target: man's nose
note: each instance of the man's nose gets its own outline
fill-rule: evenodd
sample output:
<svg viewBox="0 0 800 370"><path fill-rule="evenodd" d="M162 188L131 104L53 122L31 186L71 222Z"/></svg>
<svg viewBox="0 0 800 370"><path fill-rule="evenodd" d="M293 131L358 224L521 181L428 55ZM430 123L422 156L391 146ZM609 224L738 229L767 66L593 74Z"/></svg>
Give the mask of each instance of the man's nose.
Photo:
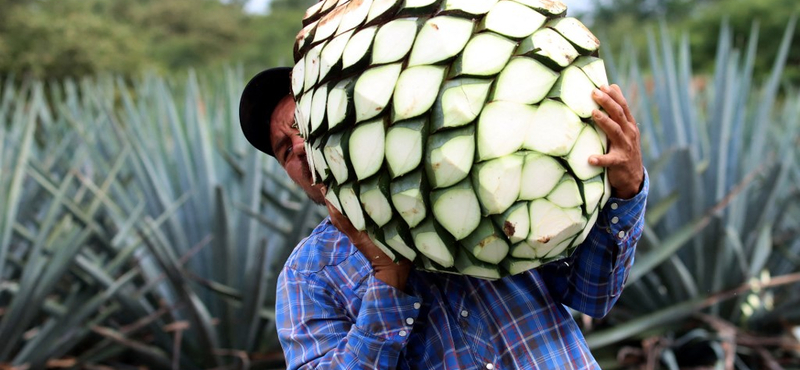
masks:
<svg viewBox="0 0 800 370"><path fill-rule="evenodd" d="M305 145L305 141L298 135L293 139L292 144L292 151L298 156L305 156L306 154Z"/></svg>

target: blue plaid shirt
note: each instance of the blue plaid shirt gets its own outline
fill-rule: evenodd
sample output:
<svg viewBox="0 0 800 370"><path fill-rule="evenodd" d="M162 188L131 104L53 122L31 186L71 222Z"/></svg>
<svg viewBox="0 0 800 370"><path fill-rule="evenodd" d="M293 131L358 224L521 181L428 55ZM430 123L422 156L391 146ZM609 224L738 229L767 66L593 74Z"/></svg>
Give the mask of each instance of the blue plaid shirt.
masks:
<svg viewBox="0 0 800 370"><path fill-rule="evenodd" d="M279 277L276 312L277 329L289 369L564 369L599 369L580 330L565 305L596 318L604 316L618 299L634 258L635 247L644 226L644 212L649 183L646 173L643 190L631 200L610 199L589 236L571 257L527 272L493 281L454 275L412 271L407 282L407 293L399 291L375 278L370 263L326 218L292 253Z"/></svg>

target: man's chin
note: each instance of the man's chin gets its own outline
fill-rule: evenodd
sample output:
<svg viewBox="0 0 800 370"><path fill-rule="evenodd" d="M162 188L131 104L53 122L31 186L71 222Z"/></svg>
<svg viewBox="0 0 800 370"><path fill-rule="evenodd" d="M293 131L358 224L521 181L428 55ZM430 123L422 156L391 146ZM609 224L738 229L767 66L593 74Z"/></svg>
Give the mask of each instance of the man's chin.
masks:
<svg viewBox="0 0 800 370"><path fill-rule="evenodd" d="M311 186L310 190L306 190L307 197L313 202L318 205L325 206L326 204L324 194L322 190L325 186L322 184L316 184Z"/></svg>

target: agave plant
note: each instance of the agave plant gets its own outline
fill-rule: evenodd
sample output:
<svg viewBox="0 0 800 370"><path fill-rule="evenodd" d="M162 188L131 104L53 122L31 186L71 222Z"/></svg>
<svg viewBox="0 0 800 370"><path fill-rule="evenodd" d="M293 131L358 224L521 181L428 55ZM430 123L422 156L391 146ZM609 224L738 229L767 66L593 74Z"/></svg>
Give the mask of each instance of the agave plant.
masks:
<svg viewBox="0 0 800 370"><path fill-rule="evenodd" d="M604 368L617 368L627 352L634 363L660 363L674 370L681 366L718 366L722 368L765 368L773 358L765 348L781 351L797 347L797 340L774 339L800 321L798 286L800 279L797 194L798 164L795 152L799 135L797 91L780 92L779 84L795 25L794 20L788 26L770 78L761 87L753 82L753 65L759 34L755 25L744 53L732 47L733 35L724 23L721 29L715 74L700 88L691 68L687 35L682 38L677 51L663 25L660 42L650 33L648 74L641 70L633 52L622 64L608 63L613 80L621 81L636 105L636 115L642 126L644 152L652 183L648 207L647 224L625 292L614 311L595 329L587 332L587 341L598 353L608 353ZM751 350L736 351L737 337L741 346ZM752 340L770 333L774 338Z"/></svg>
<svg viewBox="0 0 800 370"><path fill-rule="evenodd" d="M150 75L128 83L118 78L104 77L52 84L30 82L20 87L7 79L0 104L0 199L0 340L0 364L40 368L58 359L78 367L87 364L140 364L158 368L209 368L236 364L240 367L284 366L273 327L275 279L294 244L321 219L320 208L313 206L275 163L247 148L236 123L236 109L243 79L241 71L227 70L224 78L201 82L192 72L183 84Z"/></svg>
<svg viewBox="0 0 800 370"><path fill-rule="evenodd" d="M588 165L588 156L605 152L606 136L589 118L598 105L591 97L592 90L608 84L603 61L595 56L600 42L578 19L566 16L567 6L560 1L525 0L505 1L432 0L322 1L309 8L295 46L295 65L292 72L292 88L301 135L306 139L309 164L328 189L326 196L360 230L365 230L390 256L405 257L423 269L495 279L527 270L569 255L586 237L610 193L603 168Z"/></svg>

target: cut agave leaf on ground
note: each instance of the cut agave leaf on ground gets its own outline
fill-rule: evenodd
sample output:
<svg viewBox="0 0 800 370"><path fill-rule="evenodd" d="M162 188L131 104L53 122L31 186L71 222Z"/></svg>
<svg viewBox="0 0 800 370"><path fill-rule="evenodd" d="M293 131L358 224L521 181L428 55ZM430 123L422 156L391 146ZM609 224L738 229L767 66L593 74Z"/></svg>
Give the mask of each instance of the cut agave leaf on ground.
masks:
<svg viewBox="0 0 800 370"><path fill-rule="evenodd" d="M337 184L342 184L346 182L350 179L350 170L349 157L347 145L349 141L350 131L345 131L337 133L331 134L324 147L323 152L326 162Z"/></svg>
<svg viewBox="0 0 800 370"><path fill-rule="evenodd" d="M521 177L521 181L520 200L533 200L546 197L556 186L567 172L560 162L554 158L540 153L532 152L525 156L525 160Z"/></svg>
<svg viewBox="0 0 800 370"><path fill-rule="evenodd" d="M413 239L408 227L403 222L396 219L395 218L382 228L385 243L398 253L410 261L414 261L417 256L417 252L410 246L414 245Z"/></svg>
<svg viewBox="0 0 800 370"><path fill-rule="evenodd" d="M603 173L603 167L590 165L589 160L590 156L604 154L602 140L593 126L586 124L583 130L578 137L572 150L566 158L569 165L576 177L581 180L587 180Z"/></svg>
<svg viewBox="0 0 800 370"><path fill-rule="evenodd" d="M355 122L355 106L353 101L356 78L350 78L338 82L330 91L328 96L327 109L326 113L329 132L335 128L348 126Z"/></svg>
<svg viewBox="0 0 800 370"><path fill-rule="evenodd" d="M514 1L526 5L539 12L551 16L560 16L566 13L567 7L564 3L558 0L513 0Z"/></svg>
<svg viewBox="0 0 800 370"><path fill-rule="evenodd" d="M434 105L432 112L433 131L436 132L444 128L460 127L474 121L478 116L486 103L492 83L491 79L465 78L459 78L447 81L442 87L437 100Z"/></svg>
<svg viewBox="0 0 800 370"><path fill-rule="evenodd" d="M373 26L360 30L353 35L348 42L343 52L342 59L342 74L355 70L357 70L369 64L374 37L377 31L377 27Z"/></svg>
<svg viewBox="0 0 800 370"><path fill-rule="evenodd" d="M531 232L527 241L535 250L538 257L543 258L547 256L550 252L558 248L566 249L569 245L564 246L562 243L571 241L576 235L581 232L586 221L582 217L582 210L578 208L562 209L548 200L540 199L531 202L529 206L531 225Z"/></svg>
<svg viewBox="0 0 800 370"><path fill-rule="evenodd" d="M481 219L480 208L479 203L470 181L466 179L461 182L448 188L436 190L431 193L431 203L433 214L439 224L451 234L456 240L460 240L466 237L478 227Z"/></svg>
<svg viewBox="0 0 800 370"><path fill-rule="evenodd" d="M492 280L501 278L502 275L497 265L481 261L473 256L470 252L463 248L461 248L457 251L457 255L455 263L455 268L462 274Z"/></svg>
<svg viewBox="0 0 800 370"><path fill-rule="evenodd" d="M524 160L523 156L515 153L496 159L480 163L475 165L472 171L472 182L478 196L480 202L483 215L494 215L503 213L516 202L519 197L521 186L521 177Z"/></svg>
<svg viewBox="0 0 800 370"><path fill-rule="evenodd" d="M356 122L364 121L377 116L387 107L392 96L393 91L400 74L402 67L400 63L385 65L371 68L361 74L355 85L354 95L354 99L356 115Z"/></svg>
<svg viewBox="0 0 800 370"><path fill-rule="evenodd" d="M564 69L580 56L579 52L575 48L569 41L552 29L546 28L542 28L529 37L522 40L515 54L528 56L536 58L549 67L558 70Z"/></svg>
<svg viewBox="0 0 800 370"><path fill-rule="evenodd" d="M391 221L393 213L390 201L389 184L390 182L387 174L383 173L375 176L368 180L363 182L360 186L360 199L364 210L378 227L382 227Z"/></svg>
<svg viewBox="0 0 800 370"><path fill-rule="evenodd" d="M455 57L458 53L462 51L471 37L473 31L474 25L473 21L449 16L438 16L428 20L423 26L418 34L413 46L408 63L408 67L441 63Z"/></svg>
<svg viewBox="0 0 800 370"><path fill-rule="evenodd" d="M597 51L600 45L600 41L588 29L584 24L577 19L572 17L565 17L552 20L547 23L546 26L555 30L571 43L582 55L589 55Z"/></svg>
<svg viewBox="0 0 800 370"><path fill-rule="evenodd" d="M380 27L376 34L373 46L372 59L371 64L375 65L391 63L397 62L404 58L410 51L416 36L419 27L417 18L406 18L392 21Z"/></svg>
<svg viewBox="0 0 800 370"><path fill-rule="evenodd" d="M570 152L582 130L586 126L576 114L564 104L547 98L540 105L535 114L528 122L527 131L517 131L517 135L523 136L519 133L527 132L523 148L545 154L558 157L565 156Z"/></svg>
<svg viewBox="0 0 800 370"><path fill-rule="evenodd" d="M354 32L350 31L334 38L323 48L320 58L320 68L319 77L320 81L324 81L328 78L335 75L341 71L343 63L342 59L345 48L347 45Z"/></svg>
<svg viewBox="0 0 800 370"><path fill-rule="evenodd" d="M425 160L425 168L431 185L433 189L448 187L461 181L467 177L471 170L475 154L475 147L474 130L471 125L466 127L444 131L430 136L427 142Z"/></svg>
<svg viewBox="0 0 800 370"><path fill-rule="evenodd" d="M532 58L526 57L513 57L498 77L493 96L493 100L497 100L525 104L536 104L541 102L551 90L558 79L559 74L541 63Z"/></svg>
<svg viewBox="0 0 800 370"><path fill-rule="evenodd" d="M383 164L385 148L385 123L383 118L379 118L357 124L349 138L349 152L359 154L350 156L350 160L356 176L359 181L370 177L378 172Z"/></svg>
<svg viewBox="0 0 800 370"><path fill-rule="evenodd" d="M442 11L446 13L450 13L459 14L467 16L477 16L486 14L494 7L498 0L445 0Z"/></svg>
<svg viewBox="0 0 800 370"><path fill-rule="evenodd" d="M392 203L395 209L410 228L415 227L427 217L429 187L421 169L417 170L392 181L390 188Z"/></svg>
<svg viewBox="0 0 800 370"><path fill-rule="evenodd" d="M454 266L455 259L456 243L452 236L432 218L428 218L423 222L410 230L415 244L418 250L421 254L445 268Z"/></svg>
<svg viewBox="0 0 800 370"><path fill-rule="evenodd" d="M581 118L587 118L591 117L593 110L600 108L593 98L592 93L596 88L594 84L584 72L579 68L575 66L570 66L563 71L548 96L563 102Z"/></svg>
<svg viewBox="0 0 800 370"><path fill-rule="evenodd" d="M467 44L463 51L454 62L453 66L450 70L450 77L469 76L484 77L493 76L499 73L507 63L518 44L504 37L491 32L486 32L474 36Z"/></svg>
<svg viewBox="0 0 800 370"><path fill-rule="evenodd" d="M546 199L562 209L573 208L583 205L583 199L578 184L572 175L566 174L560 181Z"/></svg>
<svg viewBox="0 0 800 370"><path fill-rule="evenodd" d="M487 218L482 218L478 227L469 235L461 241L461 245L475 258L480 261L492 264L497 264L505 258L509 250L509 246L501 231Z"/></svg>
<svg viewBox="0 0 800 370"><path fill-rule="evenodd" d="M438 90L441 85L445 75L445 68L441 66L416 66L404 70L398 79L393 96L393 116L392 121L396 122L419 116L427 112L433 105L436 100L438 94Z"/></svg>
<svg viewBox="0 0 800 370"><path fill-rule="evenodd" d="M478 156L481 161L505 156L514 153L522 147L526 137L526 133L530 133L531 125L537 115L537 107L513 102L494 101L487 104L484 108L478 120L478 135L477 142Z"/></svg>
<svg viewBox="0 0 800 370"><path fill-rule="evenodd" d="M366 221L363 209L360 201L358 197L358 186L356 182L351 182L341 186L338 194L340 203L345 214L355 228L360 231L366 230Z"/></svg>
<svg viewBox="0 0 800 370"><path fill-rule="evenodd" d="M589 56L582 56L575 61L573 65L581 69L589 78L596 87L608 86L609 84L604 61L600 58Z"/></svg>
<svg viewBox="0 0 800 370"><path fill-rule="evenodd" d="M423 150L427 141L428 133L428 123L425 117L419 118L392 125L388 130L386 137L386 151L385 156L388 171L393 179L406 174L421 166L423 155Z"/></svg>
<svg viewBox="0 0 800 370"><path fill-rule="evenodd" d="M510 258L508 258L501 262L501 266L508 271L509 274L514 275L530 270L535 269L541 266L542 262L537 260L533 260Z"/></svg>
<svg viewBox="0 0 800 370"><path fill-rule="evenodd" d="M544 15L518 2L504 0L497 2L479 24L479 30L488 30L508 37L514 39L519 39L529 36L543 25L547 19Z"/></svg>
<svg viewBox="0 0 800 370"><path fill-rule="evenodd" d="M517 243L521 241L526 240L529 234L530 226L530 217L527 202L518 202L507 209L503 214L492 216L493 220L511 243Z"/></svg>

